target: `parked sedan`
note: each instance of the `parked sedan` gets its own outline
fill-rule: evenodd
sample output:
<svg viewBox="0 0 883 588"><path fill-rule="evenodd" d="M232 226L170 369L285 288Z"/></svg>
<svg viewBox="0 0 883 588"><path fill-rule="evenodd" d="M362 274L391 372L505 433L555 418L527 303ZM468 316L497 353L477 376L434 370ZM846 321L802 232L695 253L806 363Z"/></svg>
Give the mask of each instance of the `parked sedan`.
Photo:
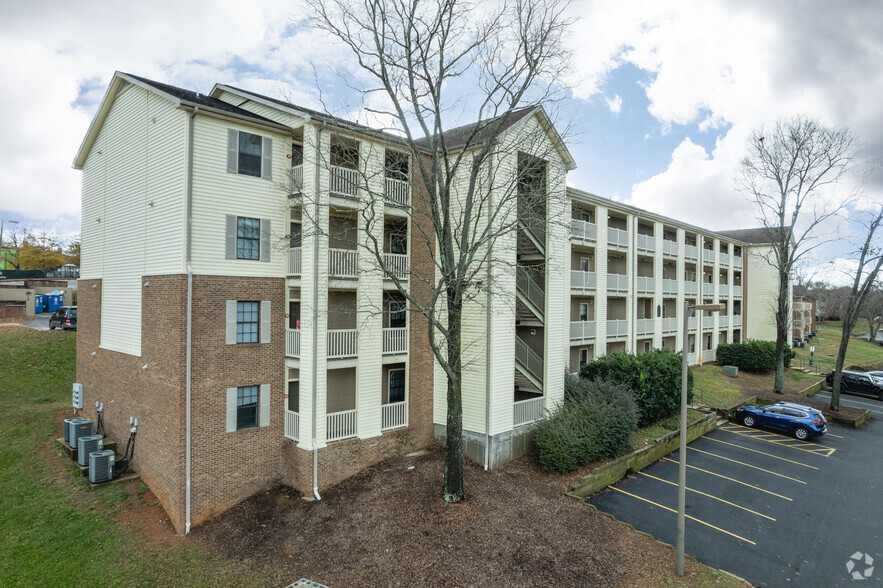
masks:
<svg viewBox="0 0 883 588"><path fill-rule="evenodd" d="M62 306L51 315L49 322L49 329L52 330L59 328L63 330L77 330L77 306Z"/></svg>
<svg viewBox="0 0 883 588"><path fill-rule="evenodd" d="M814 438L823 436L827 431L826 420L823 414L817 409L807 406L786 402L779 402L769 406L751 405L745 405L737 410L736 419L749 427L760 426L786 432L801 440L810 440Z"/></svg>
<svg viewBox="0 0 883 588"><path fill-rule="evenodd" d="M868 372L860 372L843 370L841 376L841 385L840 389L841 393L870 396L883 401L883 372L876 371ZM834 372L832 371L826 375L826 384L832 385Z"/></svg>

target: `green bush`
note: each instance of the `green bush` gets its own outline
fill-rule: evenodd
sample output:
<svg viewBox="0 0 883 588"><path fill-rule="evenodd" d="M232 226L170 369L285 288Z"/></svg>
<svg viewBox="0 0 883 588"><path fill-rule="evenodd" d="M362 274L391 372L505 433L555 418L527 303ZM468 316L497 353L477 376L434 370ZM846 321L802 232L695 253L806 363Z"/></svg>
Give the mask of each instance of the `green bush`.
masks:
<svg viewBox="0 0 883 588"><path fill-rule="evenodd" d="M776 343L772 341L753 340L749 339L742 343L720 344L717 349L716 357L718 362L725 365L734 365L746 371L757 372L763 372L775 370L776 364ZM789 347L785 347L785 367L790 367L790 363L796 353Z"/></svg>
<svg viewBox="0 0 883 588"><path fill-rule="evenodd" d="M558 473L570 471L605 456L618 456L630 451L639 413L633 394L625 386L613 382L581 380L575 376L567 375L565 382L565 399L556 411L538 425L535 441L541 466L545 472Z"/></svg>
<svg viewBox="0 0 883 588"><path fill-rule="evenodd" d="M584 365L580 372L581 377L590 380L609 380L620 383L632 390L640 410L639 427L646 426L678 410L680 405L682 369L682 355L665 348L653 350L638 356L624 353L615 353ZM688 370L688 401L692 402L693 378L692 372Z"/></svg>

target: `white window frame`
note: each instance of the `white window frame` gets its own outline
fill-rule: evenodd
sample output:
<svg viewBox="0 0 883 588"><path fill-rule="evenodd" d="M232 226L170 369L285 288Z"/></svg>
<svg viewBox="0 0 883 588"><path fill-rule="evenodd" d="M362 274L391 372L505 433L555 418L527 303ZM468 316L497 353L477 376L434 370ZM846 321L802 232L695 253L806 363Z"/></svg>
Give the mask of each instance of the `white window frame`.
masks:
<svg viewBox="0 0 883 588"><path fill-rule="evenodd" d="M239 169L239 136L240 132L255 136L260 137L261 141L261 155L260 153L261 167L260 178L268 180L272 180L272 138L249 131L241 131L232 128L228 128L227 161L227 172L248 177L259 177L241 173Z"/></svg>

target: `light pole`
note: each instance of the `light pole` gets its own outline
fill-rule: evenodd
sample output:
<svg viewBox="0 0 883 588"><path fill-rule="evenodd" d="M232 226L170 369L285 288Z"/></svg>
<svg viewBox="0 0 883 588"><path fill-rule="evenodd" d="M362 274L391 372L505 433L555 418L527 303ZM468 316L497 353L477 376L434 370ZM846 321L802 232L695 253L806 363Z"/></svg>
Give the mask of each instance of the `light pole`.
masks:
<svg viewBox="0 0 883 588"><path fill-rule="evenodd" d="M692 306L685 299L683 325L682 364L681 404L680 425L679 466L678 501L677 534L676 552L677 556L677 576L683 576L684 569L685 504L686 476L686 445L687 413L688 379L688 318L691 308L699 312L704 311L720 311L725 308L725 304L703 304ZM697 337L700 341L699 354L701 358L701 326L697 332Z"/></svg>
<svg viewBox="0 0 883 588"><path fill-rule="evenodd" d="M3 265L3 269L6 269L6 259L2 256L3 240L3 231L5 220L0 219L0 261ZM19 221L15 220L8 220L12 224L19 224Z"/></svg>

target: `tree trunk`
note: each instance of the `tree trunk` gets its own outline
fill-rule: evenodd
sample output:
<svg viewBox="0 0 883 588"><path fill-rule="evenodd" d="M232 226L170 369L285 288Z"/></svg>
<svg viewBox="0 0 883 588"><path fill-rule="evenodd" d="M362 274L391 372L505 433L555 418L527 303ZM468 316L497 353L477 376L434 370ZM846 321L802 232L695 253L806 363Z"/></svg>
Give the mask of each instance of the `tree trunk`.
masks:
<svg viewBox="0 0 883 588"><path fill-rule="evenodd" d="M852 329L849 325L844 325L843 328L842 338L840 343L833 376L830 409L833 411L838 411L839 407L841 380L842 371L849 341Z"/></svg>
<svg viewBox="0 0 883 588"><path fill-rule="evenodd" d="M777 335L776 338L776 365L774 385L774 393L780 394L784 394L784 358L786 346L789 342L788 321L788 291L787 272L780 272L780 279L779 292L776 316Z"/></svg>
<svg viewBox="0 0 883 588"><path fill-rule="evenodd" d="M448 325L450 332L447 342L447 358L453 377L449 376L447 386L447 409L446 452L443 495L445 502L458 503L464 499L464 474L462 424L462 394L461 332L462 306L460 294L449 287L447 296L448 306Z"/></svg>

